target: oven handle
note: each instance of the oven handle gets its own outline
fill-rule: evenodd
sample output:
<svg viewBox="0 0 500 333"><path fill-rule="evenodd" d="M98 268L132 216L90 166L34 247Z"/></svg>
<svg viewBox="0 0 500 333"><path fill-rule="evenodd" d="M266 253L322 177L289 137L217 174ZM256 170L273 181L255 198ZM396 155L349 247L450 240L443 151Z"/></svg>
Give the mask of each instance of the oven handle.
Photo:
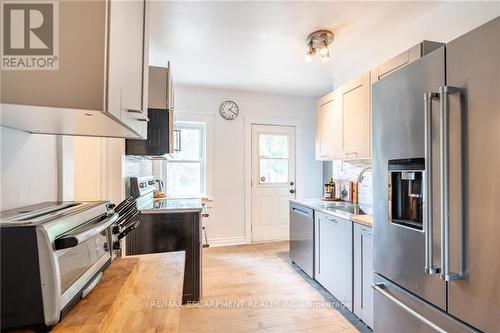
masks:
<svg viewBox="0 0 500 333"><path fill-rule="evenodd" d="M92 281L82 292L81 298L83 299L84 298L93 290L101 279L103 275L102 271L101 273L100 271L95 278Z"/></svg>
<svg viewBox="0 0 500 333"><path fill-rule="evenodd" d="M55 239L54 244L56 250L60 250L75 247L79 244L91 238L105 230L115 223L119 215L115 213L109 216L103 221L96 226L95 224L91 224L91 226L76 234L71 234Z"/></svg>

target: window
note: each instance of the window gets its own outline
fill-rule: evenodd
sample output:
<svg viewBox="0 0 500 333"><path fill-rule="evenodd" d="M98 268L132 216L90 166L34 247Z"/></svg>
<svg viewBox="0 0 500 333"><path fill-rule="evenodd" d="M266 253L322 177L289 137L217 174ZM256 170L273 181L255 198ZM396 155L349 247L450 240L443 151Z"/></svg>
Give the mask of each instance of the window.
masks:
<svg viewBox="0 0 500 333"><path fill-rule="evenodd" d="M166 189L167 195L175 197L188 197L199 196L205 193L205 127L205 123L191 122L176 122L175 129L179 131L180 142L175 143L180 146L181 150L171 155L167 155L167 159L165 162L166 167L164 168L166 175Z"/></svg>
<svg viewBox="0 0 500 333"><path fill-rule="evenodd" d="M271 184L288 183L288 166L289 162L288 143L288 136L279 134L259 134L259 178L261 184Z"/></svg>

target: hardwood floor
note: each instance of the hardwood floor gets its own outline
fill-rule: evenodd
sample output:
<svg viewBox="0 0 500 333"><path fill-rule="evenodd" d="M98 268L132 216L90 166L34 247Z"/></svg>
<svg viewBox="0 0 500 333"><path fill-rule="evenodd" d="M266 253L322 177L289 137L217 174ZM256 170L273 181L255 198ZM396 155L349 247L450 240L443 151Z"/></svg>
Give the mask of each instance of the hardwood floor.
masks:
<svg viewBox="0 0 500 333"><path fill-rule="evenodd" d="M356 332L371 332L368 328L346 309L335 308L336 300L319 285L290 263L288 255L288 242L267 243L203 249L203 293L202 302L198 305L186 305L182 307L179 326L181 332Z"/></svg>

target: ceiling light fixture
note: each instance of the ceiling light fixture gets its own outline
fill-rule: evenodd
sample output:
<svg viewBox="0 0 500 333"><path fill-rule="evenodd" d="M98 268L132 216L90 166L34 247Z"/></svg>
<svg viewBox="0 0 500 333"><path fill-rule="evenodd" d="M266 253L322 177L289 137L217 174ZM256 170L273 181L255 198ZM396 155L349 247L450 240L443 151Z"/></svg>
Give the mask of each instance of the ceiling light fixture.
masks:
<svg viewBox="0 0 500 333"><path fill-rule="evenodd" d="M319 30L310 34L306 39L306 43L308 47L305 57L305 61L308 62L312 61L313 56L318 53L323 61L327 61L330 59L329 48L328 46L332 43L334 39L334 35L331 31L325 30Z"/></svg>

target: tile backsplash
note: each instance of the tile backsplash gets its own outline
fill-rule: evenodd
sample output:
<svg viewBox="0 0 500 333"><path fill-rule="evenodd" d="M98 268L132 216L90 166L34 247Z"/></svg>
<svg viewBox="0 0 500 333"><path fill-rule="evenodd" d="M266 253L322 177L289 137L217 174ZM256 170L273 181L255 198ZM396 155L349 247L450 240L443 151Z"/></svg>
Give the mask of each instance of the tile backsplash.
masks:
<svg viewBox="0 0 500 333"><path fill-rule="evenodd" d="M125 178L133 177L137 177L148 176L152 175L152 160L150 159L134 157L129 156L125 156L123 162L123 169L122 173Z"/></svg>
<svg viewBox="0 0 500 333"><path fill-rule="evenodd" d="M373 161L369 160L346 161L336 160L337 161L324 162L324 181L327 182L330 176L333 176L335 180L342 179L353 181L357 181L358 176L361 171L367 167L371 167ZM372 207L373 203L372 198L373 189L372 184L372 170L368 169L364 174L363 182L359 184L358 191L359 203L362 205Z"/></svg>

